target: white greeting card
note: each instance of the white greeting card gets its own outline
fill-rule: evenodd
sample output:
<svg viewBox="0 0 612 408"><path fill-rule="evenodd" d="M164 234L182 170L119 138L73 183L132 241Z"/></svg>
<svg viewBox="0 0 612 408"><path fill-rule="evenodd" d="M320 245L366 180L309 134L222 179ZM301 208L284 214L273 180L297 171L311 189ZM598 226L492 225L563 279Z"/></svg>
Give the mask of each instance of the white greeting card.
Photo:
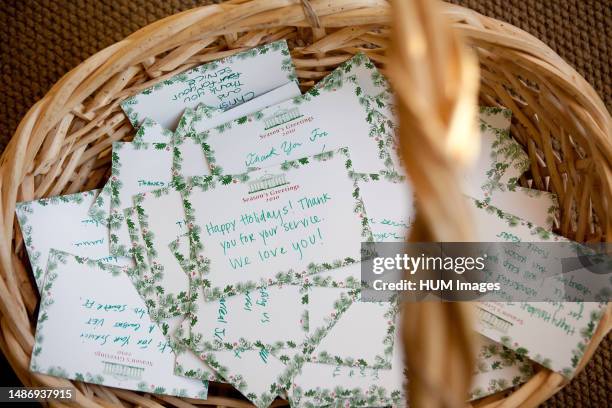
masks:
<svg viewBox="0 0 612 408"><path fill-rule="evenodd" d="M184 190L184 206L193 250L202 254L208 260L204 278L205 298L213 298L285 281L297 273L308 274L360 260L360 242L371 239L370 230L353 176L352 159L346 148L334 152L328 152L237 176L221 176L193 177L191 186Z"/></svg>
<svg viewBox="0 0 612 408"><path fill-rule="evenodd" d="M187 109L180 121L173 139L175 149L173 167L175 176L180 176L184 178L209 174L210 172L200 140L199 134L207 130L281 102L300 95L300 90L296 83L292 81L239 106L211 117L206 107L200 106L194 110Z"/></svg>
<svg viewBox="0 0 612 408"><path fill-rule="evenodd" d="M123 101L120 105L135 128L146 118L151 118L167 129L174 130L185 108L195 108L200 103L223 110L227 110L246 102L260 95L297 79L286 42L282 40L250 49L225 58L196 67L165 80Z"/></svg>
<svg viewBox="0 0 612 408"><path fill-rule="evenodd" d="M309 326L305 316L300 316L300 327L308 330L308 335L300 343L278 341L268 345L261 341L257 341L252 344L239 342L222 344L226 351L210 351L210 346L201 340L200 336L190 332L193 323L186 319L177 333L178 338L246 396L252 402L259 407L267 407L276 396L284 395L290 389L292 380L304 362L303 352L311 352L341 318L343 314L354 301L359 282L355 277L358 272L359 264L353 264L349 267L325 272L321 275L300 276L286 285L264 288L279 293L285 290L294 290L299 287L299 298L304 302L311 298L317 300L316 323L321 326L314 328ZM236 294L213 302L216 309L213 319L217 319L216 324L229 318L231 310L227 301L231 298L240 300L236 302L251 309L249 298L243 294ZM321 298L319 290L326 290L334 287L339 290L333 294L333 302L317 302ZM352 287L353 295L347 295ZM258 318L265 317L259 313ZM205 317L201 314L197 319Z"/></svg>
<svg viewBox="0 0 612 408"><path fill-rule="evenodd" d="M172 150L170 143L132 143L114 142L112 155L111 194L110 198L111 208L109 222L111 250L111 254L124 256L128 255L130 243L129 234L123 215L123 209L133 205L132 197L140 193L166 187L171 183Z"/></svg>
<svg viewBox="0 0 612 408"><path fill-rule="evenodd" d="M483 204L491 205L501 210L512 214L518 217L529 221L535 225L549 230L553 228L559 209L557 196L555 194L539 190L525 188L518 186L513 186L503 190L496 190L492 192L484 194L485 198L481 200Z"/></svg>
<svg viewBox="0 0 612 408"><path fill-rule="evenodd" d="M157 309L153 307L157 302L158 298L156 293L159 289L149 284L147 273L152 273L149 266L143 238L141 234L135 208L128 208L124 210L124 214L132 242L131 252L136 262L135 272L132 276L132 282L147 306L150 316L158 325L175 352L175 360L174 373L184 377L203 380L224 381L212 369L194 353L174 338L174 334L180 326L186 316L195 311L189 308L183 309L176 307ZM196 303L199 289L193 290L193 285L198 285L197 272L185 264L179 261L180 267L194 279L189 281L192 285L188 288L189 294L185 293L181 300L189 300ZM185 239L183 246L178 240L174 244L172 250L178 259L178 254L183 254L183 259L189 259L189 242ZM147 279L143 279L144 275Z"/></svg>
<svg viewBox="0 0 612 408"><path fill-rule="evenodd" d="M396 333L392 355L391 369L383 369L360 366L349 366L322 364L310 361L302 364L299 371L291 381L289 400L291 406L302 407L309 407L326 406L330 404L342 404L339 406L361 407L384 406L406 406L406 400L405 391L406 387L403 358L403 351L401 339ZM367 330L362 330L363 334Z"/></svg>
<svg viewBox="0 0 612 408"><path fill-rule="evenodd" d="M304 340L308 325L308 292L298 285L285 285L265 287L206 303L200 298L196 301L195 312L187 319L189 332L187 341L197 342L201 351L231 350L258 350L263 347L275 355L277 349L294 348Z"/></svg>
<svg viewBox="0 0 612 408"><path fill-rule="evenodd" d="M380 173L390 178L397 177L399 171L393 121L390 117L390 99L384 80L377 82L372 80L378 73L366 57L361 55L355 57L339 68L302 96L270 107L209 130L198 135L212 170L216 174L238 174L251 169L275 165L285 161L343 147L350 149L355 171L361 173ZM354 73L353 66L359 66Z"/></svg>
<svg viewBox="0 0 612 408"><path fill-rule="evenodd" d="M89 209L99 193L99 189L84 192L18 203L16 207L17 218L20 225L25 245L37 285L40 291L43 280L50 249L55 248L82 256L124 266L130 266L134 264L130 258L112 256L109 251L108 234L107 228L99 222L88 215Z"/></svg>
<svg viewBox="0 0 612 408"><path fill-rule="evenodd" d="M113 151L111 155L111 176L90 208L89 213L92 218L103 225L108 225L111 230L109 237L111 244L111 253L116 254L125 253L125 241L119 246L116 231L122 228L122 215L120 210L131 205L131 197L130 193L132 189L146 190L160 188L160 181L164 185L168 184L171 176L171 167L165 168L163 164L171 161L171 147L172 133L151 119L145 119L134 137L133 142L113 142ZM147 179L152 176L157 179L151 186L145 186ZM124 146L129 152L117 153ZM216 110L207 110L209 115L215 114ZM130 156L122 160L122 154ZM147 154L151 151L151 161ZM110 239L112 234L116 235L114 239ZM131 180L122 180L128 176Z"/></svg>
<svg viewBox="0 0 612 408"><path fill-rule="evenodd" d="M207 398L207 382L194 380L172 375L174 356L170 347L155 323L149 319L146 307L131 283L126 268L105 264L51 249L42 294L33 352L29 369L35 372L114 387L195 398Z"/></svg>
<svg viewBox="0 0 612 408"><path fill-rule="evenodd" d="M382 179L371 179L367 181L358 181L360 192L365 205L375 242L405 242L414 216L413 196L409 182L392 182ZM480 398L526 381L532 373L531 363L525 356L515 353L511 350L482 336L479 340L479 353L472 388L470 392L470 399ZM530 190L525 194L498 190L494 193L498 200L502 197L509 199L502 201L514 208L534 222L550 220L549 206L554 203L549 194ZM344 389L355 389L351 378L346 379L341 375L347 371L338 367L337 377ZM321 392L324 388L314 379L312 385L321 389L317 395L329 395L335 387L328 387L326 392ZM311 312L310 317L311 323L315 317ZM336 382L327 381L323 384L335 384ZM362 388L359 392L363 393L368 389ZM319 372L324 372L323 368L318 368ZM343 338L350 338L350 336L339 336Z"/></svg>
<svg viewBox="0 0 612 408"><path fill-rule="evenodd" d="M373 237L375 242L405 242L407 238L411 226L414 221L415 212L414 199L412 188L407 180L399 180L395 182L375 177L365 181L362 180L358 181L358 187L368 214L368 218L372 231Z"/></svg>
<svg viewBox="0 0 612 408"><path fill-rule="evenodd" d="M132 143L115 142L113 146L112 165L112 175L109 181L110 195L103 194L92 209L92 213L102 222L107 216L109 220L111 253L118 256L125 256L129 248L129 235L123 218L122 209L132 205L131 197L142 192L150 191L169 185L172 180L171 168L181 169L181 174L196 175L208 174L208 169L200 147L187 143L177 143L183 139L178 136L186 127L200 129L206 126L214 126L250 112L299 94L299 89L295 82L291 82L228 111L223 112L202 104L194 111L187 109L182 119L175 140L170 132L151 119L145 119L139 129ZM110 212L106 211L110 202ZM171 141L178 144L173 147ZM186 142L192 139L186 137Z"/></svg>
<svg viewBox="0 0 612 408"><path fill-rule="evenodd" d="M575 302L483 302L478 305L480 323L478 329L480 333L553 370L559 372L568 378L572 376L583 353L585 345L589 342L605 308L605 304L581 301L584 295L579 288L581 279L596 279L596 275L582 276L571 273L567 273L577 284L564 286L563 282L552 278L535 279L530 289L536 296L540 289L549 291L551 287L560 286ZM477 200L466 198L476 229L477 240L483 242L532 242L534 249L528 259L529 264L522 264L519 259L509 263L520 269L521 273L541 274L547 276L548 272L538 270L537 264L546 269L554 260L549 258L548 252L537 246L536 242L569 242L565 238L558 236L543 228ZM559 259L558 266L560 272L561 261ZM497 261L503 263L504 259Z"/></svg>

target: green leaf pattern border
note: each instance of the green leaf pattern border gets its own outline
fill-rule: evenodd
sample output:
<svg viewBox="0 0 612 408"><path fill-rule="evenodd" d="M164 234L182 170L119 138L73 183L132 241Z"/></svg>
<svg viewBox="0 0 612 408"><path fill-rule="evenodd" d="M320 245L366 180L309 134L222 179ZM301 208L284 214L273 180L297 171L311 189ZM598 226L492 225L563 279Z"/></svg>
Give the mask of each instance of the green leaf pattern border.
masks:
<svg viewBox="0 0 612 408"><path fill-rule="evenodd" d="M64 368L59 366L52 366L45 370L41 369L37 362L37 358L43 350L44 342L44 337L42 333L45 322L49 319L49 311L54 303L51 290L54 283L58 276L57 270L60 264L67 264L67 257L73 257L76 262L101 269L108 272L113 276L118 276L119 274L129 272L128 268L124 268L114 265L106 264L101 261L72 255L62 251L51 249L47 266L46 280L43 287L37 323L37 331L30 364L30 369L34 371L49 375L97 384L104 384L105 378L100 374L94 374L87 372L83 374L78 372L71 374ZM170 389L160 386L156 386L143 381L137 385L139 391L183 397L202 398L207 398L207 385L202 391L196 395L191 395L184 389Z"/></svg>
<svg viewBox="0 0 612 408"><path fill-rule="evenodd" d="M485 202L471 198L475 206L488 212L495 215L506 223L508 227L525 226L530 230L530 234L540 240L559 242L569 240L565 237L555 234L551 231L503 211ZM572 367L566 367L560 373L567 378L571 378L579 361L583 354L603 314L604 303L600 303L601 306L599 312L595 311L589 315L590 320L580 331L581 339L576 345L573 351L572 363ZM550 368L550 360L539 355L532 356L527 349L513 342L509 336L504 336L501 343L506 347L510 347L520 354L525 354L532 360L545 367Z"/></svg>
<svg viewBox="0 0 612 408"><path fill-rule="evenodd" d="M520 375L513 377L510 385L506 378L491 378L485 391L480 387L476 387L471 390L469 397L470 400L480 398L490 394L504 390L512 386L515 386L527 381L534 375L534 369L532 363L520 350L516 352L502 344L491 342L484 345L480 348L474 373L475 375L498 371L508 367L516 366Z"/></svg>
<svg viewBox="0 0 612 408"><path fill-rule="evenodd" d="M369 137L376 140L379 157L384 163L384 167L378 174L390 180L396 180L402 177L398 171L393 161L391 151L396 146L395 123L379 110L392 104L392 99L388 84L382 75L364 53L359 53L349 60L343 63L314 87L302 95L292 99L293 103L298 105L317 96L322 92L333 92L347 82L355 86L356 96L365 113L367 122L370 126ZM196 132L193 127L193 121L187 118L180 122L175 135L175 145L180 146L185 137L190 137L200 146L214 176L223 174L223 169L216 164L214 151L207 142L211 130ZM371 78L381 92L376 95L365 95L355 75L351 73L354 68L363 66L372 71ZM254 120L262 120L264 109L215 127L216 132L222 133L230 129L235 125L242 125ZM185 179L181 177L182 159L180 148L176 148L174 155L173 173L177 178L177 182L185 183Z"/></svg>
<svg viewBox="0 0 612 408"><path fill-rule="evenodd" d="M479 107L480 115L478 119L479 125L479 130L483 133L487 131L491 132L494 136L495 140L492 145L491 158L492 164L490 169L486 172L488 179L481 187L484 192L489 194L496 190L504 190L514 191L518 184L518 178L510 178L506 183L502 183L501 179L506 171L510 168L514 168L521 174L528 170L530 165L530 159L521 146L510 134L510 129L501 129L493 126L486 118L491 116L502 114L505 118L510 119L512 115L512 111L508 109L499 107Z"/></svg>
<svg viewBox="0 0 612 408"><path fill-rule="evenodd" d="M278 377L277 381L271 385L270 390L258 395L248 390L248 384L241 375L229 375L230 371L228 367L222 365L215 357L213 352L207 352L203 349L200 349L196 339L191 338L186 341L186 346L190 348L223 377L227 380L256 406L261 408L268 407L270 404L280 393L290 389L293 379L300 371L306 359L299 353L291 359L290 357L281 355L277 358L286 361L287 368ZM336 311L334 317L328 318L327 325L314 331L314 334L308 336L301 346L303 354L314 349L326 335L356 298L359 290L354 290L342 296L335 302L334 307Z"/></svg>
<svg viewBox="0 0 612 408"><path fill-rule="evenodd" d="M283 57L281 64L281 70L287 74L287 80L297 82L297 76L286 41L284 39L270 43L261 45L212 62L207 63L178 74L159 82L135 95L127 98L119 104L132 125L136 128L142 120L134 108L139 103L138 96L142 94L146 95L159 90L176 83L184 83L188 86L190 75L200 73L204 73L218 68L220 63L225 63L230 64L235 61L240 60L245 60L274 51L280 51Z"/></svg>
<svg viewBox="0 0 612 408"><path fill-rule="evenodd" d="M33 213L33 204L44 206L71 203L81 204L85 199L101 194L100 190L92 190L68 195L57 196L24 202L16 203L16 209L17 217L25 244L37 287L41 290L44 283L46 266L40 264L46 260L40 259L42 255L33 244L33 238L32 236L33 226L29 224L28 215ZM100 221L93 219L97 222Z"/></svg>
<svg viewBox="0 0 612 408"><path fill-rule="evenodd" d="M136 261L136 265L132 277L132 281L138 292L145 302L152 320L159 326L168 343L177 357L181 354L187 352L186 348L182 343L175 340L175 333L171 333L168 323L163 320L179 316L188 316L196 312L195 303L189 304L181 305L180 312L176 315L169 315L161 308L157 304L157 298L155 295L155 288L142 278L150 270L148 264L146 252L137 224L138 222L135 208L131 207L124 210L126 220L132 243L132 253ZM199 380L218 381L223 381L217 374L202 367L186 367L175 363L174 374L185 377ZM186 273L191 274L190 267Z"/></svg>
<svg viewBox="0 0 612 408"><path fill-rule="evenodd" d="M217 184L226 185L232 183L242 183L248 181L248 172L235 176L230 175L193 177L188 187L181 191L185 212L185 219L188 229L192 259L197 260L202 267L204 299L208 301L235 294L242 293L275 284L287 284L297 277L314 274L321 271L334 269L354 263L359 261L349 257L319 264L313 263L309 264L306 270L298 272L291 270L277 273L273 278L262 279L258 282L248 281L233 285L229 285L223 288L211 288L211 282L204 276L208 274L209 262L205 261L203 244L200 235L201 231L196 222L192 204L190 200L191 189L196 188L205 191L216 188ZM323 161L331 159L337 154L345 156L345 167L349 175L353 180L354 190L352 194L355 200L354 211L360 219L362 228L361 235L364 241L369 242L373 241L372 233L356 181L355 174L352 170L352 164L347 148L340 148L336 152L330 151L284 163L280 166L283 171L287 172L309 164L311 159L317 161Z"/></svg>
<svg viewBox="0 0 612 408"><path fill-rule="evenodd" d="M119 151L123 149L126 144L132 146L137 150L147 149L164 150L171 151L171 144L162 142L147 143L141 141L137 143L114 142L112 146L112 159L110 185L111 198L110 201L110 213L108 219L109 232L110 252L116 256L130 256L130 248L119 243L119 238L116 233L121 227L125 221L124 215L122 211L122 204L120 198L120 191L123 187L123 183L121 180L121 163Z"/></svg>

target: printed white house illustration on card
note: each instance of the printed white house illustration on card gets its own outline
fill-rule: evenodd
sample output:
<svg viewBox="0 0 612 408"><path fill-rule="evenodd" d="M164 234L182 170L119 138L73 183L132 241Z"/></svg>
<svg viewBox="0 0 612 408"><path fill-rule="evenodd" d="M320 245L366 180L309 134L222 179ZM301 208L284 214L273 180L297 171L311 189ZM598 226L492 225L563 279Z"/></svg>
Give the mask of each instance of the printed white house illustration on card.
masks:
<svg viewBox="0 0 612 408"><path fill-rule="evenodd" d="M262 119L266 128L263 129L268 130L284 124L299 118L303 116L299 111L298 107L294 107L292 108L280 108L274 113Z"/></svg>
<svg viewBox="0 0 612 408"><path fill-rule="evenodd" d="M271 174L265 173L265 174L255 179L248 182L249 194L251 194L270 189L278 187L289 184L289 183L286 179L286 174L282 173L276 174Z"/></svg>

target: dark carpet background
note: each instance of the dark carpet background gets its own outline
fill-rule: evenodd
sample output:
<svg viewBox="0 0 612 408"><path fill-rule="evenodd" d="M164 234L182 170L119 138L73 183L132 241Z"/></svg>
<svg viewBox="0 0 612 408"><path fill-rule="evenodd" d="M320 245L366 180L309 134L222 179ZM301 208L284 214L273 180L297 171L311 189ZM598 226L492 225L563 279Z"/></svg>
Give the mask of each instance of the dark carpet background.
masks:
<svg viewBox="0 0 612 408"><path fill-rule="evenodd" d="M197 6L219 1L171 0L1 0L0 5L0 150L1 153L24 114L66 72L97 51L124 38L141 27L165 16ZM449 0L489 16L500 19L526 30L548 44L590 82L610 109L612 102L611 55L608 46L612 37L612 1L606 0ZM545 407L610 407L612 399L611 340L607 337L586 369L563 390L546 403ZM0 361L2 387L17 383L6 361Z"/></svg>

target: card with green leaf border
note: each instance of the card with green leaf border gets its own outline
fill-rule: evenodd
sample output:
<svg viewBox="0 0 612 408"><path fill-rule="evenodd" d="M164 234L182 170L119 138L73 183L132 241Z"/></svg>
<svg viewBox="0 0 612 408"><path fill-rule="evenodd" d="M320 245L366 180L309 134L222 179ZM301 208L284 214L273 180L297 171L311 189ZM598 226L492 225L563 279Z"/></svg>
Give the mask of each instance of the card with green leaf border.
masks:
<svg viewBox="0 0 612 408"><path fill-rule="evenodd" d="M394 120L391 108L391 93L387 82L365 54L359 53L333 71L312 89L309 94L299 97L295 94L293 100L296 104L301 103L313 104L313 95L317 95L324 90L335 90L356 84L363 98L359 99L363 107L367 107L370 114L367 119L369 125L363 130L368 130L372 133L381 132L377 137L371 135L377 149L385 152L395 149L394 141L389 139L382 143L383 135L389 134L390 128L394 127ZM231 121L212 127L201 121L195 120L182 133L186 137L179 137L176 144L180 147L183 142L188 145L185 149L192 152L196 144L210 159L210 145L207 141L208 135L217 131L227 133L227 130L239 124L255 125L248 122L260 121L267 112L272 110L283 111L286 106L293 106L290 100L283 104L258 111L252 111ZM301 147L296 144L291 148L285 143L289 155L295 149L290 159L300 155L310 153L299 152ZM355 106L358 98L351 94L348 104L362 113L362 109ZM329 112L335 111L339 106L322 102ZM326 149L322 148L309 151L314 154ZM233 173L235 169L225 169L225 174ZM326 150L333 150L333 142ZM245 170L241 167L239 173ZM238 143L245 143L241 139ZM177 163L174 167L181 167ZM388 161L387 166L392 166Z"/></svg>
<svg viewBox="0 0 612 408"><path fill-rule="evenodd" d="M575 302L482 302L478 304L479 332L513 350L569 378L573 376L579 361L605 309L605 304L594 302L585 302L581 287L589 287L588 281L599 277L591 273L587 276L580 271L566 273L565 278L571 277L574 284L564 286L564 282L545 278L534 280L530 288L536 295L542 287L549 291L551 287L561 286L565 293ZM483 242L532 242L535 248L523 262L512 261L511 264L520 269L520 273L535 273L538 277L535 264L548 269L555 261L544 248L537 248L537 242L565 242L569 244L569 240L553 233L548 229L494 207L483 201L466 198L475 226L477 240ZM561 260L557 259L557 269L561 271ZM501 264L505 264L506 259L502 257L497 261Z"/></svg>
<svg viewBox="0 0 612 408"><path fill-rule="evenodd" d="M208 164L203 150L199 143L199 134L208 130L265 108L272 106L300 95L300 90L296 82L290 82L259 96L239 106L211 117L206 114L205 106L200 106L194 110L187 108L180 121L173 139L174 149L173 171L178 183L180 179L186 180L187 177L205 175L210 173ZM195 162L200 166L194 166Z"/></svg>
<svg viewBox="0 0 612 408"><path fill-rule="evenodd" d="M317 320L321 327L314 328L308 327L309 332L300 344L283 347L276 344L269 346L257 341L253 347L238 343L229 345L225 351L210 351L200 337L191 332L191 319L185 320L176 334L178 339L197 354L229 382L242 392L249 400L259 407L267 406L275 397L286 393L304 361L302 354L304 350L314 349L347 309L355 301L356 287L360 283L352 277L358 269L358 263L348 268L340 268L333 273L326 271L321 279L317 279L316 275L306 278L300 278L286 285L275 287L277 291L285 290L292 284L301 285L308 289L308 296L318 300L320 294L319 290L325 290L329 287L339 288L342 282L343 289L339 292L333 293L333 301L326 304L330 307L323 313L325 317ZM227 316L226 311L221 300L214 300L214 305ZM240 293L230 297L246 300ZM310 278L312 282L304 284Z"/></svg>
<svg viewBox="0 0 612 408"><path fill-rule="evenodd" d="M108 263L113 263L123 266L133 266L133 260L129 257L120 257L112 256L109 251L108 232L107 227L88 215L88 210L101 190L93 190L84 192L18 203L16 207L16 213L36 283L39 290L44 279L44 273L50 249L53 248L73 253L77 255L101 260Z"/></svg>
<svg viewBox="0 0 612 408"><path fill-rule="evenodd" d="M388 106L391 102L386 96L386 88L380 86L380 94L373 96L365 93L360 76L338 70L342 75L330 75L303 95L243 117L198 134L199 141L204 150L213 174L237 174L250 170L279 164L285 161L345 147L351 149L355 172L364 173L379 173L389 178L397 177L400 171L397 157L393 122L388 115Z"/></svg>
<svg viewBox="0 0 612 408"><path fill-rule="evenodd" d="M163 80L122 102L121 106L134 127L138 127L147 118L153 119L165 128L174 131L185 108L194 108L201 103L225 111L248 101L264 93L293 81L297 78L285 39L236 53L230 56L201 65Z"/></svg>
<svg viewBox="0 0 612 408"><path fill-rule="evenodd" d="M381 92L376 96L377 104L384 112L390 99L386 82L365 55L359 55L328 76L330 86L342 87L346 83L351 83L356 77L366 93L373 94L376 90ZM176 263L172 256L167 249L167 241L158 241L156 237L165 236L169 227L163 227L158 230L155 224L145 226L146 241L148 245L147 253L152 256L155 270L148 273L148 278L159 275L165 275L176 272ZM176 203L181 202L179 194L168 190L164 194L164 198L158 198L166 203L157 207L162 211L159 215L153 213L147 218L156 219L163 217L173 220L174 232L167 235L176 237L184 232L184 213ZM172 282L167 282L163 285L155 285L159 288L163 288L164 293L183 293L188 284L178 272ZM175 134L187 135L195 133L203 128L199 119L192 121L198 125L190 126L190 120L185 120L185 126L179 126ZM185 187L186 180L181 174L184 170L175 159L173 186L179 190ZM156 200L151 195L147 195L147 200ZM167 272L162 272L165 268Z"/></svg>
<svg viewBox="0 0 612 408"><path fill-rule="evenodd" d="M325 269L331 269L358 261L361 257L360 242L373 239L356 183L357 174L353 170L353 161L348 149L342 148L335 152L327 152L286 162L281 165L238 175L193 177L190 186L182 192L192 252L207 258L203 277L204 295L207 299L216 298L290 280L292 276L312 274Z"/></svg>
<svg viewBox="0 0 612 408"><path fill-rule="evenodd" d="M98 222L104 225L114 224L114 230L119 229L121 217L116 210L121 204L121 192L124 187L124 181L120 179L122 163L121 158L114 147L111 156L111 176L92 205L89 211L90 216ZM139 156L145 156L150 149L158 156L167 155L166 160L171 160L171 153L169 149L172 137L172 133L151 119L145 119L136 133L132 142L116 142L112 145L117 148L125 147L130 150L137 151ZM151 170L158 174L157 178L170 179L170 168L166 169L162 166L156 166L156 162L147 162L146 157L137 157L136 162L128 163L127 166L132 166L122 173L124 174L136 172L130 176L144 179L149 176ZM143 166L143 171L134 170L134 166ZM123 252L113 245L111 251ZM114 211L115 220L111 220ZM138 186L142 189L146 186ZM158 187L152 186L153 189Z"/></svg>
<svg viewBox="0 0 612 408"><path fill-rule="evenodd" d="M529 158L521 146L510 134L510 129L512 113L509 109L494 107L480 107L478 119L481 141L479 154L475 162L468 170L464 172L461 186L464 193L470 196L481 199L495 191L511 189L517 185L519 177L529 168Z"/></svg>
<svg viewBox="0 0 612 408"><path fill-rule="evenodd" d="M172 147L170 143L135 143L113 142L111 177L110 215L109 219L110 249L112 254L123 256L128 255L130 243L129 234L123 215L123 209L132 206L132 197L137 194L168 186L172 180L171 170L172 162Z"/></svg>
<svg viewBox="0 0 612 408"><path fill-rule="evenodd" d="M143 238L140 229L135 208L124 209L124 214L132 242L131 252L134 257L136 265L132 281L135 287L147 306L151 319L157 323L175 353L175 362L174 373L184 377L203 380L224 381L215 371L190 350L181 343L176 341L173 335L187 316L194 311L191 307L179 308L168 310L163 303L158 309L153 308L158 304L158 289L150 285L144 279L150 271ZM191 277L190 286L185 293L184 298L196 302L200 287L193 288L200 282L197 278L200 270L191 270L191 268L180 261L176 267L181 268ZM172 250L176 253L188 254L185 258L189 259L189 241L185 240L185 244L182 248L177 242ZM185 305L190 306L191 302Z"/></svg>
<svg viewBox="0 0 612 408"><path fill-rule="evenodd" d="M358 182L361 194L368 213L368 217L374 238L378 242L404 242L409 232L413 221L414 213L413 196L411 186L407 181L399 182L393 182L372 179L366 182L362 181ZM470 395L471 399L480 398L495 392L514 386L527 380L532 372L532 364L525 356L516 353L508 348L481 335L479 339L479 351L473 383ZM534 207L529 204L517 207L524 215L536 220L542 220L549 216L548 207L553 201L550 201L544 205ZM338 368L337 380L322 383L334 384L342 380L342 392L346 393L350 390L355 392L355 381L351 377L356 376L342 377L347 370ZM334 392L332 386L326 390L313 381L315 387L319 386L320 390L312 395L329 396ZM520 204L525 195L505 191L500 193L505 196L515 194L519 201L512 201L512 204ZM345 335L341 338L351 338L355 335ZM321 368L316 368L320 373L325 371ZM364 388L359 393L363 393L368 389ZM310 320L315 318L311 313ZM337 389L334 396L340 393Z"/></svg>
<svg viewBox="0 0 612 408"><path fill-rule="evenodd" d="M110 195L103 194L91 211L101 222L107 217L105 209L110 205L109 220L111 253L118 256L125 256L129 248L129 235L123 218L122 209L132 205L131 197L136 194L156 189L168 185L178 173L178 166L173 167L177 158L181 158L181 174L201 175L209 172L201 150L172 148L173 134L151 119L145 119L131 143L114 142L113 146L112 163L112 172L110 182ZM214 126L253 111L299 94L299 89L294 81L277 89L266 93L226 112L204 105L198 106L195 111L188 108L181 119L177 136L181 133L181 129L197 119L201 126L205 124Z"/></svg>
<svg viewBox="0 0 612 408"><path fill-rule="evenodd" d="M174 355L166 340L155 323L150 320L144 303L131 283L128 268L105 264L51 249L42 293L30 370L39 373L114 387L140 391L196 398L206 398L209 383L173 375Z"/></svg>

